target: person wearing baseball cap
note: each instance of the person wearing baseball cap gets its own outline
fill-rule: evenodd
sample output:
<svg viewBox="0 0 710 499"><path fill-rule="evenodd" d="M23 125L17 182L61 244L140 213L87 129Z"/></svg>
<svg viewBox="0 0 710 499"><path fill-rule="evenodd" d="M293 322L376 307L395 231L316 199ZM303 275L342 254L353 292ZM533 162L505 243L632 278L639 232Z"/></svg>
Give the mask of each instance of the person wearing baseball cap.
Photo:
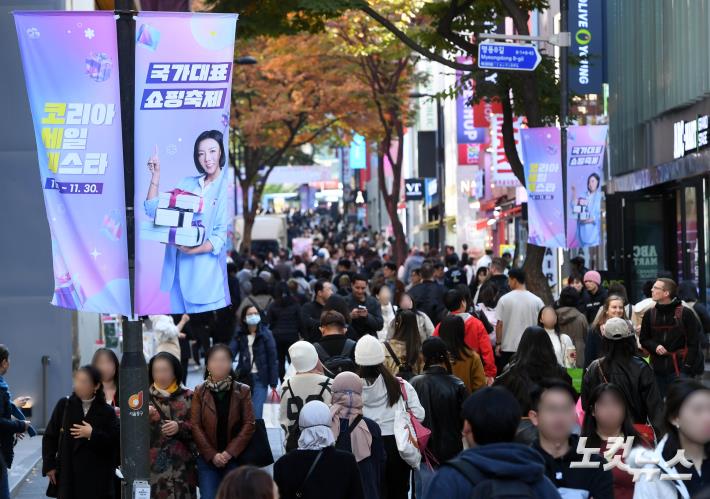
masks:
<svg viewBox="0 0 710 499"><path fill-rule="evenodd" d="M604 303L608 295L608 291L602 285L602 281L600 273L594 270L589 270L584 275L583 280L584 288L588 291L590 299L586 304L586 309L584 312L589 324L593 323L597 315L599 309Z"/></svg>
<svg viewBox="0 0 710 499"><path fill-rule="evenodd" d="M281 393L280 416L280 423L286 434L285 442L287 452L297 447L300 434L298 424L300 411L307 402L314 400L319 400L329 405L331 401L331 379L324 375L315 347L307 341L296 341L288 350L290 358L296 374L285 381L282 386Z"/></svg>
<svg viewBox="0 0 710 499"><path fill-rule="evenodd" d="M589 396L599 384L612 383L618 386L626 397L633 422L641 434L651 434L649 424L658 432L661 427L663 405L653 371L646 361L639 355L638 342L632 322L622 318L614 317L607 320L601 329L603 346L606 354L590 364L584 376L581 390L582 406L586 407Z"/></svg>

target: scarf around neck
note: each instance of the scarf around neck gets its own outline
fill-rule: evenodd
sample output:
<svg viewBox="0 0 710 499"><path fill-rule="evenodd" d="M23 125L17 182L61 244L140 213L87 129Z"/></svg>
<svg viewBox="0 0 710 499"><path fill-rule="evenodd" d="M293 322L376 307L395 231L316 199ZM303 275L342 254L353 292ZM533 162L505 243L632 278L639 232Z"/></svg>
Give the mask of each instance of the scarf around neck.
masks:
<svg viewBox="0 0 710 499"><path fill-rule="evenodd" d="M228 376L224 379L220 381L215 382L210 374L207 379L205 383L210 390L214 392L225 392L231 389L232 385L232 380L231 376Z"/></svg>
<svg viewBox="0 0 710 499"><path fill-rule="evenodd" d="M355 373L343 372L334 379L332 387L331 416L331 429L336 440L340 434L341 424L341 419L347 420L349 426L358 415L362 415L362 381ZM350 431L351 447L357 463L371 456L372 435L365 421L361 419L357 426Z"/></svg>
<svg viewBox="0 0 710 499"><path fill-rule="evenodd" d="M177 391L180 387L175 380L171 385L164 389L160 388L155 382L151 387L151 390L156 394L166 398L168 398Z"/></svg>

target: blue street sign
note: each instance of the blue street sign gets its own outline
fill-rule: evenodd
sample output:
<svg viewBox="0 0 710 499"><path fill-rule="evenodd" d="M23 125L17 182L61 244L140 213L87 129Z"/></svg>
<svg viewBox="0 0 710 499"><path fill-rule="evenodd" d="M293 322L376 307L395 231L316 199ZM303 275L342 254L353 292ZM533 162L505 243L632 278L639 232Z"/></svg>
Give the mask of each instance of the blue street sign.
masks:
<svg viewBox="0 0 710 499"><path fill-rule="evenodd" d="M478 51L478 66L482 69L504 70L527 71L534 71L541 61L541 56L538 50L534 45L491 42L487 41L479 44Z"/></svg>

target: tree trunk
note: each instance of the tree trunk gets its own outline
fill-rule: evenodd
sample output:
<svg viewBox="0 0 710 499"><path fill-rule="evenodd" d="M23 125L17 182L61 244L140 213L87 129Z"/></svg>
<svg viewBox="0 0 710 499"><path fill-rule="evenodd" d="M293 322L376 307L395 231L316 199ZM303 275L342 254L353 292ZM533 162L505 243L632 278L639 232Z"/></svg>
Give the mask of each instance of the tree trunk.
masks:
<svg viewBox="0 0 710 499"><path fill-rule="evenodd" d="M548 281L542 270L542 265L545 254L546 248L521 241L518 244L527 244L526 258L523 265L523 269L526 273L526 288L530 291L541 298L546 305L550 305L554 302Z"/></svg>
<svg viewBox="0 0 710 499"><path fill-rule="evenodd" d="M392 252L394 261L397 265L403 264L407 254L407 247L406 236L404 232L404 228L397 214L397 202L391 199L389 201L385 200L386 209L392 225L393 231L394 243Z"/></svg>

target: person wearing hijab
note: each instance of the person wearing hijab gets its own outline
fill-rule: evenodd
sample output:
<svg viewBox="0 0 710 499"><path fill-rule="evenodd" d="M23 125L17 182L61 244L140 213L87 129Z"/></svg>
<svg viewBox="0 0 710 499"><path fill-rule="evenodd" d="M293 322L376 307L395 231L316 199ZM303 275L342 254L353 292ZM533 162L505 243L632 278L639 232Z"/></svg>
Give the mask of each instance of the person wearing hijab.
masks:
<svg viewBox="0 0 710 499"><path fill-rule="evenodd" d="M331 412L327 405L320 401L314 400L304 405L299 416L300 435L297 449L289 452L280 458L274 465L274 480L278 486L282 499L364 499L361 477L354 454L334 448L335 438L331 426L332 419Z"/></svg>
<svg viewBox="0 0 710 499"><path fill-rule="evenodd" d="M336 440L335 448L350 452L355 456L361 476L364 495L369 499L379 499L386 455L380 429L376 422L362 415L363 402L362 397L363 386L361 378L352 372L343 372L336 376L332 384L331 427Z"/></svg>

